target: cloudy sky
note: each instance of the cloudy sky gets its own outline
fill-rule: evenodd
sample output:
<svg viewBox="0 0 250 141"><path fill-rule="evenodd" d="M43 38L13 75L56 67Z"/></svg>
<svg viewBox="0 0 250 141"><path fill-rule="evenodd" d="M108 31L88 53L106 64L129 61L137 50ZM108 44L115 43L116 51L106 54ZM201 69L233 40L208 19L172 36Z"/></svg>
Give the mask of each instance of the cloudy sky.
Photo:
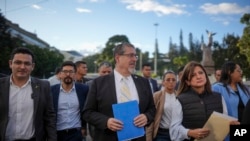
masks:
<svg viewBox="0 0 250 141"><path fill-rule="evenodd" d="M152 53L154 49L155 39L158 38L159 51L163 53L168 52L169 38L172 37L173 43L179 44L179 37L181 28L183 32L184 45L188 47L187 41L189 32L193 33L194 40L200 40L202 34L206 43L207 41L206 30L216 33L214 40L221 42L223 36L229 33L241 36L244 25L240 24L240 19L244 13L250 13L250 4L248 0L159 0L0 0L0 7L1 11L6 18L17 24L22 28L32 33L36 33L38 37L53 46L61 50L76 50L84 54L89 54L99 52L105 45L109 38L115 35L126 35L129 39L131 43L140 48L143 52L148 51ZM159 26L154 26L156 22Z"/></svg>

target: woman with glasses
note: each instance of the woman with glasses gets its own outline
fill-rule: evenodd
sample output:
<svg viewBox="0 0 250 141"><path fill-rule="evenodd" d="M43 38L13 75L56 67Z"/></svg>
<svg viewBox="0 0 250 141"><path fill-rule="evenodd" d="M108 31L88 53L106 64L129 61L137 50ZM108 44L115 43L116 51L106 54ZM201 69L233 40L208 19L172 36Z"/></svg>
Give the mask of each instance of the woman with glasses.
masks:
<svg viewBox="0 0 250 141"><path fill-rule="evenodd" d="M217 83L212 86L212 90L221 94L225 100L227 108L228 114L230 116L237 118L240 123L241 121L244 109L246 104L249 99L250 93L246 86L242 83L242 78L243 74L241 68L239 64L230 61L228 62L227 62L222 65L221 76L219 82L220 83ZM225 139L228 140L229 140L229 136Z"/></svg>
<svg viewBox="0 0 250 141"><path fill-rule="evenodd" d="M243 111L247 102L249 99L250 93L246 86L242 83L242 71L240 65L230 61L231 62L226 62L222 67L221 77L219 83L216 84L212 86L213 91L219 92L224 98L227 106L228 112L229 115L234 117L237 118L238 118L239 123L241 120Z"/></svg>
<svg viewBox="0 0 250 141"><path fill-rule="evenodd" d="M164 88L160 91L155 92L153 96L154 96L154 100L156 108L156 115L154 121L147 130L147 141L163 141L161 140L167 141L171 141L169 133L169 129L171 121L172 104L173 104L176 99L175 91L176 81L176 76L174 72L172 71L167 71L164 75L162 84Z"/></svg>
<svg viewBox="0 0 250 141"><path fill-rule="evenodd" d="M246 104L249 99L250 93L247 87L243 84L242 79L243 74L241 69L240 65L230 61L231 62L226 62L222 67L220 82L212 86L213 91L219 92L224 98L227 106L228 114L233 117L238 118L238 121L241 122L242 115Z"/></svg>

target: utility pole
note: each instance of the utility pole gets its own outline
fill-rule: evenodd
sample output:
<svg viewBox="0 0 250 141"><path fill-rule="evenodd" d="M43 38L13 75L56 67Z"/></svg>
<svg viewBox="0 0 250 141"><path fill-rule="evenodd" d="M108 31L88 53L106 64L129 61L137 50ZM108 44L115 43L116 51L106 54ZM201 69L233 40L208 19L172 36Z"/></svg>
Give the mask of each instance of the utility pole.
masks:
<svg viewBox="0 0 250 141"><path fill-rule="evenodd" d="M154 74L158 75L157 74L157 60L158 62L157 57L158 44L157 37L157 31L158 23L156 23L154 24L155 28L155 46L154 59Z"/></svg>

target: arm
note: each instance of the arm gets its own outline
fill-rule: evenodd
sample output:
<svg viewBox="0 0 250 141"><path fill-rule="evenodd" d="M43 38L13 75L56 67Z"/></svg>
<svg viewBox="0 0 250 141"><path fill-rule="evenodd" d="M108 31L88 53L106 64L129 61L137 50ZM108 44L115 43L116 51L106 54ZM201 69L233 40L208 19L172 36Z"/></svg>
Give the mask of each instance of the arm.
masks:
<svg viewBox="0 0 250 141"><path fill-rule="evenodd" d="M190 139L190 137L197 139L201 139L209 135L209 129L204 128L188 129L183 126L182 123L183 118L182 107L179 101L177 99L174 104L174 110L172 110L172 115L170 129L170 134L171 140L177 141L181 141L185 139Z"/></svg>
<svg viewBox="0 0 250 141"><path fill-rule="evenodd" d="M226 103L223 97L224 96L221 96L223 109L223 114L229 115L228 114Z"/></svg>
<svg viewBox="0 0 250 141"><path fill-rule="evenodd" d="M185 129L187 128L183 127L182 122L183 118L182 107L179 101L180 100L176 100L173 106L174 110L172 110L172 115L170 129L170 134L171 140L177 141L181 141L185 139L186 139L190 138L188 136L188 130L190 129Z"/></svg>
<svg viewBox="0 0 250 141"><path fill-rule="evenodd" d="M98 87L96 82L95 79L92 83L88 93L83 111L82 116L85 120L86 122L91 124L95 126L96 128L105 129L107 128L108 119L112 116L107 116L110 114L112 114L112 103L108 103L107 98L111 98L110 97L110 93L105 92L107 91L102 91L102 94L98 95L98 91L100 91L100 87ZM109 111L106 109L104 110L104 106L99 106L103 103L106 103L105 108L109 106L111 111ZM101 103L99 102L100 100L98 99L102 99ZM103 101L104 99L106 100L104 101ZM108 95L109 95L109 96L105 96ZM103 109L101 109L102 107Z"/></svg>

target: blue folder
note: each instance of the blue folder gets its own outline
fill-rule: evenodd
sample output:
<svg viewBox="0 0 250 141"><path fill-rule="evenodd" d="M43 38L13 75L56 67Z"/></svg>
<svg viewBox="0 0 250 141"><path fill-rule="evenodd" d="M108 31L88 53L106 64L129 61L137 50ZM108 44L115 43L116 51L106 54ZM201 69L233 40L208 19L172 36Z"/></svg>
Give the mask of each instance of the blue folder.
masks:
<svg viewBox="0 0 250 141"><path fill-rule="evenodd" d="M131 101L112 105L114 116L116 119L120 120L124 123L124 127L122 130L118 131L117 132L118 140L121 141L128 140L136 138L143 136L144 136L145 132L143 127L140 128L135 126L133 122L134 118L140 114L139 111L139 109L138 102L135 100Z"/></svg>

